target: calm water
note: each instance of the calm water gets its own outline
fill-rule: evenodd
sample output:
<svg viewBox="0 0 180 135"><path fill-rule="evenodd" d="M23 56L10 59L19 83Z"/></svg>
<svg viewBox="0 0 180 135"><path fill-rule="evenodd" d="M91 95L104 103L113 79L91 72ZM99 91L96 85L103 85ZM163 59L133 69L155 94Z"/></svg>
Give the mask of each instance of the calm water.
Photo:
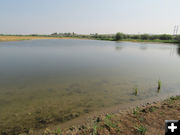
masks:
<svg viewBox="0 0 180 135"><path fill-rule="evenodd" d="M180 84L180 48L175 45L161 44L117 42L85 40L31 40L33 41L11 42L1 42L0 46L0 121L1 127L9 126L13 126L23 121L27 121L24 125L28 124L35 125L38 123L49 123L53 121L64 121L80 115L86 113L96 110L138 100L142 100L153 97L171 94L179 92ZM157 82L160 78L162 82L162 88L158 94L157 90ZM134 88L138 88L139 95L135 97L132 93Z"/></svg>

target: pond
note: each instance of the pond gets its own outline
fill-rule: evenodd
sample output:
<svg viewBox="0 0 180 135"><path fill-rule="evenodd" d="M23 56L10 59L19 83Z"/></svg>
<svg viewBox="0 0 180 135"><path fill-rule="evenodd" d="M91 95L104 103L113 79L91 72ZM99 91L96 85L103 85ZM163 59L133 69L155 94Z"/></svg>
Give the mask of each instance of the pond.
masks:
<svg viewBox="0 0 180 135"><path fill-rule="evenodd" d="M43 127L43 125L55 122L63 122L80 116L87 113L118 105L134 102L140 100L145 100L154 97L160 97L166 95L179 94L180 82L180 48L176 45L169 44L118 42L104 41L86 40L54 39L52 40L34 40L15 42L1 42L0 45L0 125L0 131L6 132L11 129L19 129L17 130L33 127ZM139 89L137 96L133 94L135 88ZM161 89L157 90L159 79L161 82Z"/></svg>

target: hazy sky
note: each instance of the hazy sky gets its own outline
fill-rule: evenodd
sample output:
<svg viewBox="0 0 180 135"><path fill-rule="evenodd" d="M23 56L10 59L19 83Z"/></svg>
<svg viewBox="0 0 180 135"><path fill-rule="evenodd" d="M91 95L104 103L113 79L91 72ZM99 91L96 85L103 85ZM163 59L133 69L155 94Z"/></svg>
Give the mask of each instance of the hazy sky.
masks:
<svg viewBox="0 0 180 135"><path fill-rule="evenodd" d="M173 32L174 25L180 25L180 0L0 0L0 33L8 34L33 34L31 33L47 34L55 32L74 32L83 34L96 33L114 33L118 32L131 33L137 34L138 33L168 33L172 34Z"/></svg>

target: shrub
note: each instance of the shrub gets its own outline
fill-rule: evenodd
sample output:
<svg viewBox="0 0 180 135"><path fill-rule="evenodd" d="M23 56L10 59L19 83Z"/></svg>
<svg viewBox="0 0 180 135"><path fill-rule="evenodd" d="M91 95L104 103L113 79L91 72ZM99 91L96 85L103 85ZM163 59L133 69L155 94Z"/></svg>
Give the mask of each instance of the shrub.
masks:
<svg viewBox="0 0 180 135"><path fill-rule="evenodd" d="M159 38L162 40L172 40L174 38L170 35L164 34L162 36L161 34Z"/></svg>
<svg viewBox="0 0 180 135"><path fill-rule="evenodd" d="M115 39L116 41L121 40L123 39L124 35L124 34L119 32L115 35Z"/></svg>
<svg viewBox="0 0 180 135"><path fill-rule="evenodd" d="M149 35L148 34L144 34L139 37L143 40L148 40L149 39Z"/></svg>
<svg viewBox="0 0 180 135"><path fill-rule="evenodd" d="M180 44L180 35L179 35L175 37L175 41L176 39Z"/></svg>

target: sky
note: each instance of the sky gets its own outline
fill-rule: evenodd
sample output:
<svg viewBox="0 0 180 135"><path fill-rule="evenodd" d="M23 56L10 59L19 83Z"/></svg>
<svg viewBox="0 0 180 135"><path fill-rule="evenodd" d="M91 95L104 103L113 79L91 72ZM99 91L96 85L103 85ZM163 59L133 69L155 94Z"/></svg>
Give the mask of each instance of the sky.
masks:
<svg viewBox="0 0 180 135"><path fill-rule="evenodd" d="M173 30L175 25L180 25L180 0L0 0L0 34L50 34L56 32L60 33L67 32L73 32L81 34L99 33L101 34L106 33L110 34L111 33L122 32L128 34L140 34L144 33L153 34L163 34L161 33L173 34Z"/></svg>

